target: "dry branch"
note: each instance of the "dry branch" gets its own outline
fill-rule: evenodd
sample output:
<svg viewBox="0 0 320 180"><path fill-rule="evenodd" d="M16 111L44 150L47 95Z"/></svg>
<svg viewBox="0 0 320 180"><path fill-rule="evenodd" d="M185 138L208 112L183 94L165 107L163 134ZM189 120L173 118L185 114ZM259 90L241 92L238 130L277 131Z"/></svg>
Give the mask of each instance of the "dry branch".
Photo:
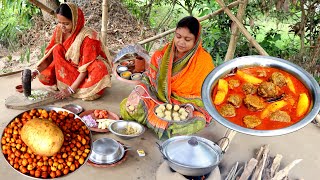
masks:
<svg viewBox="0 0 320 180"><path fill-rule="evenodd" d="M245 168L242 174L241 175L239 180L247 180L250 176L251 175L253 170L256 166L258 162L255 158L251 158Z"/></svg>
<svg viewBox="0 0 320 180"><path fill-rule="evenodd" d="M36 0L29 0L29 2L33 4L43 10L54 16L55 14L54 10L53 10L50 8L46 6L42 3Z"/></svg>
<svg viewBox="0 0 320 180"><path fill-rule="evenodd" d="M277 172L280 166L281 161L283 156L279 154L277 154L273 161L272 165L270 169L271 170L270 172L270 176L273 177L274 177L274 176Z"/></svg>
<svg viewBox="0 0 320 180"><path fill-rule="evenodd" d="M143 40L137 43L141 45L142 45L151 41L153 41L160 38L165 36L169 34L174 32L175 30L175 28L168 30L164 32L150 38ZM204 20L208 19L219 14L223 12L223 8L222 8L208 15L202 17L198 19L200 22ZM239 3L239 1L234 1L236 2L231 3L226 7L231 8L232 8L238 5Z"/></svg>
<svg viewBox="0 0 320 180"><path fill-rule="evenodd" d="M266 161L268 157L269 151L269 145L264 145L263 147L263 151L262 155L254 172L252 176L252 179L255 180L261 180L263 170L265 166Z"/></svg>
<svg viewBox="0 0 320 180"><path fill-rule="evenodd" d="M276 173L274 177L270 180L281 180L287 176L289 172L294 166L302 161L302 159L299 159L295 160L283 169Z"/></svg>

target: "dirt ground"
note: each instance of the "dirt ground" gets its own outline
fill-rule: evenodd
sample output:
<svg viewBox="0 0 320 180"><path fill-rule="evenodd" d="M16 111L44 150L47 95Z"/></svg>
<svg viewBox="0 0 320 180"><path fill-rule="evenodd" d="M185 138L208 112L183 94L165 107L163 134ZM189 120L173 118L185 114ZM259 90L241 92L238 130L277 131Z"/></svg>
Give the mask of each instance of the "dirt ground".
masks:
<svg viewBox="0 0 320 180"><path fill-rule="evenodd" d="M273 137L257 137L238 133L231 142L230 146L226 153L223 155L223 159L219 166L223 178L228 173L233 165L237 162L243 165L247 161L254 156L255 151L265 144L270 144L270 153L273 157L277 154L283 154L280 170L296 159L304 159L290 171L289 175L290 179L297 179L312 180L317 179L315 176L320 168L320 157L319 150L320 146L318 142L320 138L320 128L310 123L305 127L293 133L285 135ZM129 151L127 158L123 163L113 167L105 168L92 167L86 164L77 171L61 179L75 180L96 179L133 180L149 180L156 179L157 170L164 160L161 155L157 146L156 142L161 144L165 139L159 140L151 130L147 130L142 136L134 139L126 140L122 140L110 133L98 134L93 133L93 140L103 137L109 137L118 140L124 144L130 146L132 150ZM60 107L64 105L72 103L81 105L85 110L89 110L97 108L107 109L119 115L119 104L123 98L127 97L134 85L123 83L112 77L113 86L107 90L102 98L95 101L89 102L73 99L68 99L52 104L53 106ZM0 108L1 119L0 124L0 133L12 119L24 110L7 109L5 106L5 99L12 95L23 96L15 91L14 88L16 84L20 83L20 75L16 74L10 76L0 77L1 85L0 83L1 92L0 97L1 101ZM224 136L226 128L215 122L214 124L204 129L195 135L203 137L215 142ZM0 171L1 179L9 179L13 180L30 179L15 171L6 161L1 152L0 159ZM44 87L36 79L32 84L33 90ZM136 150L142 148L146 153L146 157L139 157Z"/></svg>

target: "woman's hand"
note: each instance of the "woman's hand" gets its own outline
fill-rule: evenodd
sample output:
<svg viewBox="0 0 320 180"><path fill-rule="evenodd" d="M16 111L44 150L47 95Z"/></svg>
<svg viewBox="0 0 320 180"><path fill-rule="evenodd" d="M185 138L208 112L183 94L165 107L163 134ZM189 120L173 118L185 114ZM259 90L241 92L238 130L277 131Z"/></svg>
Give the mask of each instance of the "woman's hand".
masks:
<svg viewBox="0 0 320 180"><path fill-rule="evenodd" d="M129 113L133 114L132 113L136 112L138 106L140 101L140 99L144 97L143 95L145 94L145 90L140 86L136 86L129 96L126 104L126 109Z"/></svg>
<svg viewBox="0 0 320 180"><path fill-rule="evenodd" d="M67 87L66 89L60 90L60 91L56 93L54 97L57 99L64 99L70 97L72 93Z"/></svg>
<svg viewBox="0 0 320 180"><path fill-rule="evenodd" d="M40 73L39 70L35 69L37 70L32 71L31 76L31 80L35 79Z"/></svg>
<svg viewBox="0 0 320 180"><path fill-rule="evenodd" d="M133 90L128 97L126 104L126 108L127 112L131 113L132 115L135 111L136 112L138 105L140 101L140 95L134 90Z"/></svg>

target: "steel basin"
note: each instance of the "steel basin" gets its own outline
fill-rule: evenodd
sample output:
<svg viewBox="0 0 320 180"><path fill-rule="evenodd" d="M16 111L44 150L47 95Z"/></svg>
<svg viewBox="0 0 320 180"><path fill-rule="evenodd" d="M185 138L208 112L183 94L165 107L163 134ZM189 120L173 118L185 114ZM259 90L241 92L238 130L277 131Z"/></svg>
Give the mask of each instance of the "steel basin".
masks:
<svg viewBox="0 0 320 180"><path fill-rule="evenodd" d="M295 64L283 59L267 56L245 56L243 57L236 58L222 64L209 73L204 82L202 88L202 98L206 109L213 118L213 119L217 121L226 127L241 133L258 136L271 136L282 135L293 132L302 128L312 121L316 116L319 112L320 108L320 90L318 82L306 71L300 67ZM232 70L237 67L239 69L253 66L264 66L276 68L283 70L291 74L301 81L305 85L308 90L311 97L311 103L309 113L302 119L298 122L290 126L281 129L269 130L258 130L246 128L233 123L219 114L219 113L213 104L211 95L213 90L219 79L224 77Z"/></svg>
<svg viewBox="0 0 320 180"><path fill-rule="evenodd" d="M75 118L77 118L81 120L84 124L89 129L88 127L77 114L74 113L69 110L60 107L50 106L41 106L34 109L43 109L47 111L48 112L52 110L56 111L57 112L61 111L65 111L71 114L74 114ZM75 171L71 172L70 171L67 175L63 175L59 177L51 178L48 174L48 177L46 179L50 178L52 179L63 178L67 177L74 172L78 171L78 170L84 166L88 160L92 150L92 135L91 130L89 135L90 137L90 144L89 142L90 148L90 152L86 158L85 159L83 164L78 167ZM5 157L2 151L1 152L1 153L3 157L6 161L10 167L20 174L31 179L43 179L45 178L39 177L34 177L23 173L16 169L11 165L10 164ZM13 118L5 127L6 127L18 117L20 117L26 112L30 111L32 109L30 109L22 112ZM4 135L4 132L3 130L1 137L5 136Z"/></svg>

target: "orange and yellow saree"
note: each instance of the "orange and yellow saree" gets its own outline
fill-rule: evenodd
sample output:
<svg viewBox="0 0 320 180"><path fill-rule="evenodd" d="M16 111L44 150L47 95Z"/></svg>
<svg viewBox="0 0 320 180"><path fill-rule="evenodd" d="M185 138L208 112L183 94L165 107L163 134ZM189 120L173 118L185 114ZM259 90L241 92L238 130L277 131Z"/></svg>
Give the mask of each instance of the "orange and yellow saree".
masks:
<svg viewBox="0 0 320 180"><path fill-rule="evenodd" d="M157 51L153 54L148 71L145 73L143 83L137 86L142 87L146 91L142 95L137 110L133 113L126 111L127 99L123 100L120 105L120 113L124 120L134 120L146 125L154 130L158 135L160 139L165 132L169 138L171 135L183 135L192 134L204 128L212 119L210 115L205 111L203 103L201 99L201 92L202 84L207 75L213 70L214 66L211 56L202 47L199 35L194 47L184 56L176 61L174 59L175 46L173 41L165 46L162 50ZM184 104L189 103L195 107L192 118L186 123L172 123L159 119L154 113L154 107L162 103Z"/></svg>
<svg viewBox="0 0 320 180"><path fill-rule="evenodd" d="M45 56L39 61L38 66L46 63L50 65L40 73L39 80L45 85L52 86L56 84L59 90L64 89L69 86L71 86L81 72L87 72L87 75L73 95L71 96L75 98L80 98L84 100L93 100L98 98L103 94L105 87L111 87L111 77L112 63L108 59L104 51L104 47L100 40L99 41L98 33L92 29L84 26L85 21L83 13L74 3L67 3L71 10L72 14L72 34L62 43L62 32L60 26L56 27L50 42L45 52Z"/></svg>

